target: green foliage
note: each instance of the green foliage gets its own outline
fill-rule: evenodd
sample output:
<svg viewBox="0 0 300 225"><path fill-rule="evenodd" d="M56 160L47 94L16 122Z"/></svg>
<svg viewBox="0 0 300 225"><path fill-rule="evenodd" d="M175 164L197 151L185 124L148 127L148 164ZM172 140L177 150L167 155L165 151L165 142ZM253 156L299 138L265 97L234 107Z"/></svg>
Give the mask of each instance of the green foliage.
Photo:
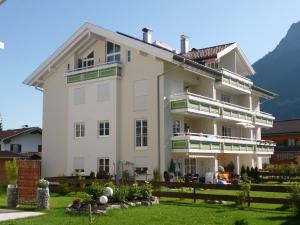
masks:
<svg viewBox="0 0 300 225"><path fill-rule="evenodd" d="M245 176L243 175L246 174L246 170L244 166L245 165L242 165L240 175L241 173L241 177Z"/></svg>
<svg viewBox="0 0 300 225"><path fill-rule="evenodd" d="M85 191L93 197L91 198L95 200L97 199L103 194L105 186L97 183L95 183L93 182L91 185L86 187L85 190Z"/></svg>
<svg viewBox="0 0 300 225"><path fill-rule="evenodd" d="M86 196L86 197L82 199L82 204L86 205L91 204L95 203L94 202L93 198L91 197L93 196Z"/></svg>
<svg viewBox="0 0 300 225"><path fill-rule="evenodd" d="M5 167L6 175L8 180L11 185L15 185L17 184L18 172L18 163L16 158L13 158L13 160L6 161L5 163Z"/></svg>
<svg viewBox="0 0 300 225"><path fill-rule="evenodd" d="M253 183L259 183L261 181L258 169L257 167L253 168L249 168L249 167L248 165L246 170L244 166L242 166L241 169L241 177L242 177L246 176L250 178Z"/></svg>
<svg viewBox="0 0 300 225"><path fill-rule="evenodd" d="M152 190L153 190L152 186L149 182L145 181L145 184L139 187L140 195L141 193L141 198L146 199L147 199L152 196Z"/></svg>
<svg viewBox="0 0 300 225"><path fill-rule="evenodd" d="M107 172L103 170L99 170L97 173L97 176L96 174L97 179L107 179L108 177Z"/></svg>
<svg viewBox="0 0 300 225"><path fill-rule="evenodd" d="M66 195L69 197L74 197L82 199L87 198L92 196L85 192L71 192Z"/></svg>
<svg viewBox="0 0 300 225"><path fill-rule="evenodd" d="M68 194L69 192L69 187L68 183L61 183L59 184L58 193L59 195L64 196Z"/></svg>
<svg viewBox="0 0 300 225"><path fill-rule="evenodd" d="M134 185L129 186L127 196L127 200L131 201L132 200L138 199L140 196L140 191L137 183L132 184Z"/></svg>
<svg viewBox="0 0 300 225"><path fill-rule="evenodd" d="M159 169L154 169L153 172L153 181L157 181L157 182L161 181L161 175Z"/></svg>
<svg viewBox="0 0 300 225"><path fill-rule="evenodd" d="M244 206L245 203L249 201L248 200L250 196L251 185L251 181L250 178L245 175L242 177L241 188L241 189L239 193L238 192L237 201L237 205L242 206Z"/></svg>
<svg viewBox="0 0 300 225"><path fill-rule="evenodd" d="M122 170L122 180L127 181L129 181L130 177L129 171L128 170L124 170L123 172Z"/></svg>
<svg viewBox="0 0 300 225"><path fill-rule="evenodd" d="M172 158L170 163L169 170L170 173L175 173L175 164Z"/></svg>
<svg viewBox="0 0 300 225"><path fill-rule="evenodd" d="M48 181L44 179L40 179L37 184L37 187L40 188L48 188L49 186L49 181Z"/></svg>
<svg viewBox="0 0 300 225"><path fill-rule="evenodd" d="M249 225L248 221L247 221L244 219L238 219L240 220L236 220L234 223L234 225Z"/></svg>
<svg viewBox="0 0 300 225"><path fill-rule="evenodd" d="M126 199L128 195L129 187L126 185L120 185L122 186L117 186L114 191L114 193L112 197L114 202L124 202Z"/></svg>
<svg viewBox="0 0 300 225"><path fill-rule="evenodd" d="M297 217L300 217L300 185L298 184L294 186L290 194L289 198L294 211Z"/></svg>

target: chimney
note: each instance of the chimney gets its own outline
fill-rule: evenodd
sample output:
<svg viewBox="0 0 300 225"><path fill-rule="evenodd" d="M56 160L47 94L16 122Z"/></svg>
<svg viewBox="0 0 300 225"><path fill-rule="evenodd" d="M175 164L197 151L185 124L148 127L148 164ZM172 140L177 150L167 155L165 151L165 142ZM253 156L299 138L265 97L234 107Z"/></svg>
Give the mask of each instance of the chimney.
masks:
<svg viewBox="0 0 300 225"><path fill-rule="evenodd" d="M143 41L148 43L152 43L152 29L148 28L144 28L142 29L143 33Z"/></svg>
<svg viewBox="0 0 300 225"><path fill-rule="evenodd" d="M185 35L181 35L180 37L181 41L181 46L180 53L183 54L188 52L189 50L189 38L191 38Z"/></svg>

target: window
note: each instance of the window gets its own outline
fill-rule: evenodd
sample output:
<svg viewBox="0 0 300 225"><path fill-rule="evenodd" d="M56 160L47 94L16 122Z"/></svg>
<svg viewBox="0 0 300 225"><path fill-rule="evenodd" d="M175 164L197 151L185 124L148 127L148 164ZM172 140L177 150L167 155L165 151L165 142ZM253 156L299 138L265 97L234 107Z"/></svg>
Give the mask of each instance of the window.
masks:
<svg viewBox="0 0 300 225"><path fill-rule="evenodd" d="M81 122L79 123L75 123L75 136L76 138L80 138L85 136L85 124Z"/></svg>
<svg viewBox="0 0 300 225"><path fill-rule="evenodd" d="M109 101L110 99L110 84L108 83L102 83L104 84L99 84L97 87L97 100L98 102L102 102Z"/></svg>
<svg viewBox="0 0 300 225"><path fill-rule="evenodd" d="M190 173L191 174L195 174L196 172L196 159L194 158L186 158L185 161L185 172L186 174Z"/></svg>
<svg viewBox="0 0 300 225"><path fill-rule="evenodd" d="M113 42L107 42L106 51L106 62L120 62L121 59L119 58L121 57L120 54L120 45L112 43Z"/></svg>
<svg viewBox="0 0 300 225"><path fill-rule="evenodd" d="M42 145L38 145L38 152L42 152Z"/></svg>
<svg viewBox="0 0 300 225"><path fill-rule="evenodd" d="M288 146L295 146L295 139L293 139L289 138L288 141Z"/></svg>
<svg viewBox="0 0 300 225"><path fill-rule="evenodd" d="M229 103L231 103L231 98L227 96L223 95L221 97L221 101Z"/></svg>
<svg viewBox="0 0 300 225"><path fill-rule="evenodd" d="M127 62L131 62L131 51L129 49L127 52Z"/></svg>
<svg viewBox="0 0 300 225"><path fill-rule="evenodd" d="M207 66L214 69L218 69L218 63L214 62L212 63L208 63Z"/></svg>
<svg viewBox="0 0 300 225"><path fill-rule="evenodd" d="M10 147L10 151L15 152L21 152L22 148L22 145L20 144L11 144Z"/></svg>
<svg viewBox="0 0 300 225"><path fill-rule="evenodd" d="M232 135L231 128L229 127L222 126L222 136L227 136L231 137Z"/></svg>
<svg viewBox="0 0 300 225"><path fill-rule="evenodd" d="M109 136L109 121L100 121L99 124L99 136Z"/></svg>
<svg viewBox="0 0 300 225"><path fill-rule="evenodd" d="M74 157L73 166L75 172L84 172L84 157Z"/></svg>
<svg viewBox="0 0 300 225"><path fill-rule="evenodd" d="M135 173L139 175L147 175L148 168L146 167L136 167L135 169Z"/></svg>
<svg viewBox="0 0 300 225"><path fill-rule="evenodd" d="M74 105L78 105L85 104L85 88L83 87L79 88L75 88L74 91Z"/></svg>
<svg viewBox="0 0 300 225"><path fill-rule="evenodd" d="M173 123L173 134L174 136L178 134L179 132L180 134L180 121L178 120L174 120Z"/></svg>
<svg viewBox="0 0 300 225"><path fill-rule="evenodd" d="M135 133L136 143L136 147L146 147L148 145L148 141L147 120L143 119L140 119L135 121Z"/></svg>
<svg viewBox="0 0 300 225"><path fill-rule="evenodd" d="M109 158L98 158L98 171L106 171L104 172L109 173Z"/></svg>
<svg viewBox="0 0 300 225"><path fill-rule="evenodd" d="M78 63L77 61L78 68L83 68L90 67L94 65L94 51L91 52L85 57L78 58Z"/></svg>

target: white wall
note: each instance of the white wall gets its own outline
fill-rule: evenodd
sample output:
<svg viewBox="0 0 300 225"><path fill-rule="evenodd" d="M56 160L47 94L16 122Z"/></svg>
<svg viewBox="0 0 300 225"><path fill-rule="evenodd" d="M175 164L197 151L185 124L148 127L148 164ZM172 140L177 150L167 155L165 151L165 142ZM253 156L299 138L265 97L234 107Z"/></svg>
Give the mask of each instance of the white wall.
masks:
<svg viewBox="0 0 300 225"><path fill-rule="evenodd" d="M37 133L33 134L28 133L26 134L15 137L11 139L10 143L6 144L4 142L4 148L1 150L6 151L10 151L10 145L13 144L18 144L22 145L22 149L21 150L22 153L29 152L38 152L38 145L41 145L42 143L42 135Z"/></svg>

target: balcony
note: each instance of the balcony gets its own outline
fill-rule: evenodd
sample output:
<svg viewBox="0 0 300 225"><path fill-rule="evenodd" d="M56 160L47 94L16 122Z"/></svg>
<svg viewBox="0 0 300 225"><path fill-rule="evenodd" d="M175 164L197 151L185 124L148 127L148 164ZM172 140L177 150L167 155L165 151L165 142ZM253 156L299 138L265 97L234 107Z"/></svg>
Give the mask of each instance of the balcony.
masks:
<svg viewBox="0 0 300 225"><path fill-rule="evenodd" d="M221 105L217 102L212 99L203 96L197 95L190 93L185 93L181 94L177 94L172 96L171 99L171 109L172 113L194 114L206 117L220 117L221 111Z"/></svg>
<svg viewBox="0 0 300 225"><path fill-rule="evenodd" d="M254 122L255 122L256 125L264 127L273 127L273 120L276 118L274 117L270 114L262 112L258 112L260 113L256 113Z"/></svg>
<svg viewBox="0 0 300 225"><path fill-rule="evenodd" d="M253 82L249 79L236 73L235 73L223 68L219 69L219 70L222 74L221 78L218 81L217 79L216 88L224 91L231 92L237 94L250 94L251 92L251 87L253 84Z"/></svg>
<svg viewBox="0 0 300 225"><path fill-rule="evenodd" d="M180 133L175 136L171 138L172 153L229 153L253 154L254 152L262 154L273 154L275 143L268 141L258 141L245 138L232 137L218 136L205 134L193 133Z"/></svg>
<svg viewBox="0 0 300 225"><path fill-rule="evenodd" d="M121 76L121 64L119 63L109 63L105 64L101 64L89 67L74 69L76 70L68 71L64 74L67 78L67 83L73 83L90 80L108 77L117 76Z"/></svg>
<svg viewBox="0 0 300 225"><path fill-rule="evenodd" d="M222 105L222 118L236 121L241 122L252 123L253 121L253 112L248 108L244 107L229 103L223 102Z"/></svg>

